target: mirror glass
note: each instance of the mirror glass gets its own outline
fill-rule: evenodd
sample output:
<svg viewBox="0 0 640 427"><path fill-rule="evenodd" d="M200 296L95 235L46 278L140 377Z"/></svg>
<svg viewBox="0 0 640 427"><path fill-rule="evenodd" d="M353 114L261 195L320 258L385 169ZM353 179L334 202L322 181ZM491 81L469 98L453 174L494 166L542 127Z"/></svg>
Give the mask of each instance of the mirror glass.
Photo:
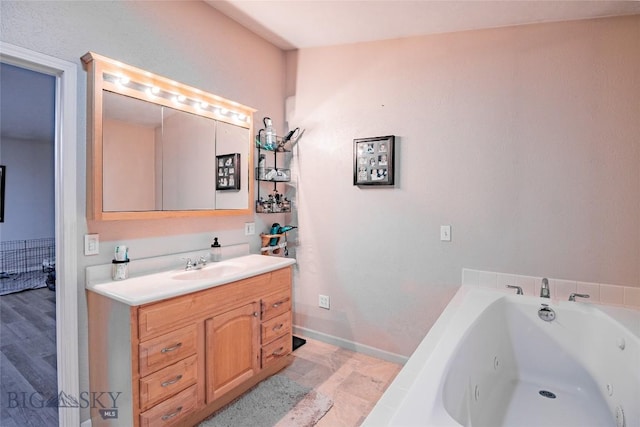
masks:
<svg viewBox="0 0 640 427"><path fill-rule="evenodd" d="M87 102L87 218L100 221L241 215L249 215L252 211L254 185L253 180L253 115L255 110L231 100L89 51L82 59L88 73Z"/></svg>
<svg viewBox="0 0 640 427"><path fill-rule="evenodd" d="M104 90L103 95L102 135L103 181L103 212L185 211L190 210L248 209L248 164L250 133L249 129L135 98ZM241 180L245 180L239 191L216 191L216 155L241 153Z"/></svg>

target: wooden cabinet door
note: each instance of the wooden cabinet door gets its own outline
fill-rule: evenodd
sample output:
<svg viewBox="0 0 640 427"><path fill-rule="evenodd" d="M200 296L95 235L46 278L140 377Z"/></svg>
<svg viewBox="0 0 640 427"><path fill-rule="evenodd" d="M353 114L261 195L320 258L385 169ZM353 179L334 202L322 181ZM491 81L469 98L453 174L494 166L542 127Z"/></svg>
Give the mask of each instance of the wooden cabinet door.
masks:
<svg viewBox="0 0 640 427"><path fill-rule="evenodd" d="M207 403L211 402L257 373L260 368L260 333L259 304L254 302L206 320L205 324L206 332L206 369Z"/></svg>

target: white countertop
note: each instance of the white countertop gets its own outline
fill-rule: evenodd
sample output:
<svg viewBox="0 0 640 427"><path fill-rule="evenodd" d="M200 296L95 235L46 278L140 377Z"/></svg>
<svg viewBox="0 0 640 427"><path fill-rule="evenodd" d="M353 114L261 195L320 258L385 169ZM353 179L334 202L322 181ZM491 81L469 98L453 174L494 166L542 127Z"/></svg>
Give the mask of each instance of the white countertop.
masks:
<svg viewBox="0 0 640 427"><path fill-rule="evenodd" d="M112 281L102 277L96 280L91 279L91 274L87 274L86 289L132 306L136 306L186 294L232 282L276 270L295 264L296 259L259 255L247 255L219 262L212 262L200 270L192 270L176 269L132 277L121 281Z"/></svg>

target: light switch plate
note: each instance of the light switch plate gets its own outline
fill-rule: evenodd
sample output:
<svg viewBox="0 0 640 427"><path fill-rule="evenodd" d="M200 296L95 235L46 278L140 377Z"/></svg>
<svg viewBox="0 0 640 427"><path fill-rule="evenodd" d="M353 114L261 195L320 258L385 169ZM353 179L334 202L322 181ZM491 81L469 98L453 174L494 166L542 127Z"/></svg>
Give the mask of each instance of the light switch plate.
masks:
<svg viewBox="0 0 640 427"><path fill-rule="evenodd" d="M99 234L86 234L84 244L84 255L99 255Z"/></svg>
<svg viewBox="0 0 640 427"><path fill-rule="evenodd" d="M245 223L245 235L247 236L256 234L255 233L255 223L253 222L247 222L249 223Z"/></svg>
<svg viewBox="0 0 640 427"><path fill-rule="evenodd" d="M451 241L451 226L449 225L442 225L440 231L440 237L441 241Z"/></svg>

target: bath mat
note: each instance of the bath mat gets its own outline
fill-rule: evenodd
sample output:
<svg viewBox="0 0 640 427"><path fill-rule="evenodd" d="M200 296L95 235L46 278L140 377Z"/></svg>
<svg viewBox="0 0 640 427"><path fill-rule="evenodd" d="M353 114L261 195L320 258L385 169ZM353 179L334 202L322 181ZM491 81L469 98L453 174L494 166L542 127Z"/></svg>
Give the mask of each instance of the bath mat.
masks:
<svg viewBox="0 0 640 427"><path fill-rule="evenodd" d="M296 382L283 375L275 375L262 382L228 405L222 408L211 417L201 423L198 427L253 427L257 426L266 427L310 427L314 425L331 409L333 402L326 396Z"/></svg>

